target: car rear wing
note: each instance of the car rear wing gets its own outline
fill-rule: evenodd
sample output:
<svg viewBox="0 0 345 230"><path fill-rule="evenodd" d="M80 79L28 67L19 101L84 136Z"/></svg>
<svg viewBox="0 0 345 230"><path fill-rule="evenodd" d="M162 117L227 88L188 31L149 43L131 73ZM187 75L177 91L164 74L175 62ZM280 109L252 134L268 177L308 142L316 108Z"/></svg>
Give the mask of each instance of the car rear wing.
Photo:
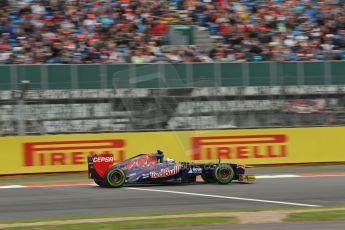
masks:
<svg viewBox="0 0 345 230"><path fill-rule="evenodd" d="M87 158L88 166L88 177L89 179L93 179L94 177L93 175L95 171L94 168L92 156L88 156Z"/></svg>
<svg viewBox="0 0 345 230"><path fill-rule="evenodd" d="M112 154L103 154L97 155L98 154L90 156L87 157L88 165L88 178L91 179L95 179L103 178L106 172L114 163L114 158Z"/></svg>

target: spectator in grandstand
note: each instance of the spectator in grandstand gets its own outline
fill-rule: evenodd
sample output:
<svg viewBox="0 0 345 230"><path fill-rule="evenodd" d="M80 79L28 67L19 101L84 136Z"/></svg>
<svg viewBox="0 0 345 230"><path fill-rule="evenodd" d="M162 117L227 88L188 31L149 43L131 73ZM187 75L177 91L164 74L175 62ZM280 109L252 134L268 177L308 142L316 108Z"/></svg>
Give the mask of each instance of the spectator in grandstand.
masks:
<svg viewBox="0 0 345 230"><path fill-rule="evenodd" d="M191 62L224 62L277 60L282 61L325 60L345 60L345 13L344 0L325 0L321 1L307 0L242 1L219 0L106 0L91 1L25 0L27 1L0 1L0 62L12 64L23 63L79 63L143 63L166 62L176 63ZM194 24L209 31L212 38L216 40L215 45L208 50L204 50L195 46L161 49L170 24Z"/></svg>

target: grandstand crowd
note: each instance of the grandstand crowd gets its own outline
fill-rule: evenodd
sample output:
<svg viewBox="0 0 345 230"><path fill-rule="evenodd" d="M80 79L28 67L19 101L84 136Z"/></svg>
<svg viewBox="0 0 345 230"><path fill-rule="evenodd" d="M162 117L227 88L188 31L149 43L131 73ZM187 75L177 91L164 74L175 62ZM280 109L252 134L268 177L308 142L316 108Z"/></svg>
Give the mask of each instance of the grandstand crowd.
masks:
<svg viewBox="0 0 345 230"><path fill-rule="evenodd" d="M345 0L325 0L321 1L311 0L241 0L237 1L227 0L101 0L97 1L83 0L25 0L21 1L9 0L0 0L0 63L12 64L73 63L79 64L88 63L177 63L206 62L287 61L345 60ZM198 29L208 31L214 41L211 47L207 48L196 45L171 47L164 45L169 25L193 25Z"/></svg>

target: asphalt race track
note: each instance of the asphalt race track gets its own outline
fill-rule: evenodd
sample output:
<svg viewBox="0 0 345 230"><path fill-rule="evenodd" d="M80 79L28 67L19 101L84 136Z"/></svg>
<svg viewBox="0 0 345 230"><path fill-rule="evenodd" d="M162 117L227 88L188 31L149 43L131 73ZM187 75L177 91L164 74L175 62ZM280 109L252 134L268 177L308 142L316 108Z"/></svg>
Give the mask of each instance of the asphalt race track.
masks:
<svg viewBox="0 0 345 230"><path fill-rule="evenodd" d="M333 205L345 205L345 175L341 176L300 177L284 178L262 178L251 184L234 183L227 185L214 185L199 183L194 185L174 186L134 186L117 189L102 188L94 186L86 185L63 187L23 188L0 189L0 220L5 220L52 217L89 215L119 213L162 212L184 210L197 210L222 209L227 210L249 208L278 208L307 207ZM301 167L293 169L294 173L324 173L345 172L345 166L336 166L318 167ZM274 173L278 174L291 173L291 168L272 169L268 168L252 169L250 171L259 174Z"/></svg>

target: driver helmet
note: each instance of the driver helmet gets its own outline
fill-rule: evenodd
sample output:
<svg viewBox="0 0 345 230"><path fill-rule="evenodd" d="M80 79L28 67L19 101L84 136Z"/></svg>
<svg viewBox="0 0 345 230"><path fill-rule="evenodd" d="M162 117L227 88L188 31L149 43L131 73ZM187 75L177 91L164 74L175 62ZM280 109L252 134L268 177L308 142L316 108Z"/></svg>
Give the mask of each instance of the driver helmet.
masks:
<svg viewBox="0 0 345 230"><path fill-rule="evenodd" d="M167 163L175 163L175 160L172 158L168 158L166 159Z"/></svg>

